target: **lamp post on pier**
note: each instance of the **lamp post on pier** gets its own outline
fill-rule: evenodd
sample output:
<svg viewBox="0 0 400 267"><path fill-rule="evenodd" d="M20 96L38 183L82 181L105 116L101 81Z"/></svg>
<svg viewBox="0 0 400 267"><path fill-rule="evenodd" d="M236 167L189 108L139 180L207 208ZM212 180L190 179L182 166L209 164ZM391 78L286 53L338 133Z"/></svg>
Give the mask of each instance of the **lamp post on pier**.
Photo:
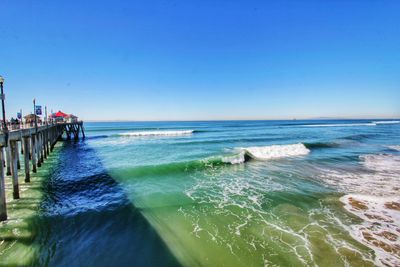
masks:
<svg viewBox="0 0 400 267"><path fill-rule="evenodd" d="M37 166L40 167L41 167L41 160L39 154L40 156L39 147L39 143L38 145L39 140L38 133L37 119L36 110L36 100L35 98L33 99L34 115L35 133L36 142L35 149L36 152L34 153L37 153Z"/></svg>
<svg viewBox="0 0 400 267"><path fill-rule="evenodd" d="M4 148L0 147L1 151L0 152L0 221L4 221L7 220L6 200L5 193L5 189L4 168L4 154L3 149ZM8 140L8 130L5 118L5 105L4 101L5 99L3 89L4 79L1 75L0 78L0 87L1 93L2 111L3 121L2 126L2 130L5 137L5 146L7 146Z"/></svg>
<svg viewBox="0 0 400 267"><path fill-rule="evenodd" d="M6 121L5 108L5 95L3 89L4 79L1 75L0 77L0 82L1 96L0 94L2 105L2 115L3 121L2 126L2 130L5 137L5 144L7 147L8 139L8 129Z"/></svg>
<svg viewBox="0 0 400 267"><path fill-rule="evenodd" d="M37 123L36 108L36 100L34 97L33 102L33 112L34 116L35 130L36 135L38 130L37 127Z"/></svg>
<svg viewBox="0 0 400 267"><path fill-rule="evenodd" d="M20 119L19 117L20 121L20 126L21 124L20 128L24 128L23 125L23 118L22 109L20 109Z"/></svg>

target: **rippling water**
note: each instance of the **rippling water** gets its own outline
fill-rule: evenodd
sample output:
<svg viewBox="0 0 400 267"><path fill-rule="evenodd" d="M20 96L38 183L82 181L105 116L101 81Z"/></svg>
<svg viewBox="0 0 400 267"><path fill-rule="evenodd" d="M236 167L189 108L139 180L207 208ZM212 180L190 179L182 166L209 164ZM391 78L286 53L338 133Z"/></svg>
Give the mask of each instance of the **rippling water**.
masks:
<svg viewBox="0 0 400 267"><path fill-rule="evenodd" d="M363 121L260 121L85 123L87 140L76 143L65 143L43 186L44 197L41 203L41 215L35 222L37 235L33 242L37 247L32 263L40 265L55 265L108 266L113 265L190 266L349 266L400 265L400 121Z"/></svg>

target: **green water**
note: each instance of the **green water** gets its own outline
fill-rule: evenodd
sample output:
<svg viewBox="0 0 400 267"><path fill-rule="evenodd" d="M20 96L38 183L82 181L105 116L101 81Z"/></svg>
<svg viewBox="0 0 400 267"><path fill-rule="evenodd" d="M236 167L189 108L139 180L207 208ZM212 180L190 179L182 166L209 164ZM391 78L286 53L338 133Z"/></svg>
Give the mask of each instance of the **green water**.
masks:
<svg viewBox="0 0 400 267"><path fill-rule="evenodd" d="M40 219L39 221L40 206L44 196L43 185L44 181L51 175L51 165L57 163L62 144L58 144L46 160L42 167L38 169L37 173L31 173L31 182L27 183L24 182L24 166L23 157L20 157L21 161L21 168L19 171L19 177L20 199L14 200L12 196L12 178L6 175L6 192L8 220L1 223L0 230L0 264L4 266L22 266L31 265L35 260L39 251L39 245L35 241L39 233L38 234Z"/></svg>
<svg viewBox="0 0 400 267"><path fill-rule="evenodd" d="M344 266L348 264L355 266L372 266L373 251L355 241L344 228L337 224L337 217L341 216L341 221L351 222L352 218L344 215L336 193L305 194L290 192L274 192L275 182L265 177L259 180L254 176L247 175L263 172L268 173L256 163L239 166L216 167L206 171L194 171L164 175L161 181L158 174L145 176L127 172L116 172L112 174L122 184L126 183L131 199L158 232L181 263L186 266L261 266L265 265L290 266L307 266L311 265L328 266ZM286 174L281 173L279 178L284 179ZM151 189L146 186L152 185Z"/></svg>

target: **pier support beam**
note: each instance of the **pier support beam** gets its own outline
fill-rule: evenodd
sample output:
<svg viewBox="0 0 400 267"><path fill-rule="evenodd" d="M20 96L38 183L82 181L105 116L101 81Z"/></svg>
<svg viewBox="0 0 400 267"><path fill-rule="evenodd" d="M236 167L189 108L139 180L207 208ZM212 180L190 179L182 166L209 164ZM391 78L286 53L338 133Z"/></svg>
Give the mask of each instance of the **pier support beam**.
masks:
<svg viewBox="0 0 400 267"><path fill-rule="evenodd" d="M52 152L54 148L55 143L57 139L57 135L56 133L57 127L53 127L51 130L50 148L51 153Z"/></svg>
<svg viewBox="0 0 400 267"><path fill-rule="evenodd" d="M34 135L36 139L36 155L37 163L37 167L41 167L41 155L40 138L40 133L36 134L38 135Z"/></svg>
<svg viewBox="0 0 400 267"><path fill-rule="evenodd" d="M42 145L43 155L44 159L47 159L47 155L46 140L46 130L42 132Z"/></svg>
<svg viewBox="0 0 400 267"><path fill-rule="evenodd" d="M48 156L50 152L49 145L49 140L50 130L47 128L45 132L45 138L46 150Z"/></svg>
<svg viewBox="0 0 400 267"><path fill-rule="evenodd" d="M11 175L11 158L10 145L9 142L7 147L5 147L6 155L6 175Z"/></svg>
<svg viewBox="0 0 400 267"><path fill-rule="evenodd" d="M37 164L36 143L36 139L35 135L33 135L29 138L31 139L31 151L32 165L32 169L33 173L36 173L37 171Z"/></svg>
<svg viewBox="0 0 400 267"><path fill-rule="evenodd" d="M40 148L39 146L40 152L40 160L42 164L44 161L44 156L43 141L43 135L42 131L39 135L39 140L40 140L39 144Z"/></svg>
<svg viewBox="0 0 400 267"><path fill-rule="evenodd" d="M13 197L14 199L18 199L20 198L19 193L19 189L18 172L17 163L18 159L18 155L19 151L18 150L17 141L10 141L11 155L11 170L12 174L13 192Z"/></svg>
<svg viewBox="0 0 400 267"><path fill-rule="evenodd" d="M82 139L85 139L85 136L83 124L82 124L80 128L81 128L82 135Z"/></svg>
<svg viewBox="0 0 400 267"><path fill-rule="evenodd" d="M17 153L18 151L17 156L17 167L19 171L21 168L20 160L19 153L19 145L17 140L16 144L17 148ZM21 147L22 145L22 140L21 142Z"/></svg>
<svg viewBox="0 0 400 267"><path fill-rule="evenodd" d="M5 183L4 168L4 164L0 164L0 221L4 221L7 220L6 198L5 195ZM2 147L0 147L0 162L3 162L4 160L4 151Z"/></svg>
<svg viewBox="0 0 400 267"><path fill-rule="evenodd" d="M30 145L30 138L28 137L23 137L23 148L27 153L24 154L24 158L25 176L25 182L30 182L30 168L29 157Z"/></svg>

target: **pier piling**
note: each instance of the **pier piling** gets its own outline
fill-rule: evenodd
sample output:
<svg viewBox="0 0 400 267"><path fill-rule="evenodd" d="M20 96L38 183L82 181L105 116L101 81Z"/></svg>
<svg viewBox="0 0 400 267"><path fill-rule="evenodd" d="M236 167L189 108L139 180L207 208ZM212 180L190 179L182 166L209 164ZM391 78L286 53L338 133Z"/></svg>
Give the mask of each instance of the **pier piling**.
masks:
<svg viewBox="0 0 400 267"><path fill-rule="evenodd" d="M42 157L41 159L41 154L40 139L40 135L39 133L35 135L36 141L35 139L36 144L36 148L35 146L36 151L37 167L41 167Z"/></svg>
<svg viewBox="0 0 400 267"><path fill-rule="evenodd" d="M0 221L8 220L7 219L6 199L5 194L5 183L4 168L4 164L0 164ZM3 162L4 160L4 150L2 149L0 149L0 162Z"/></svg>
<svg viewBox="0 0 400 267"><path fill-rule="evenodd" d="M10 144L8 143L9 144L5 147L6 153L6 175L11 175L11 159Z"/></svg>
<svg viewBox="0 0 400 267"><path fill-rule="evenodd" d="M29 157L30 145L30 138L28 137L23 137L23 150L27 152L27 153L24 154L24 158L25 176L25 182L30 182L30 168Z"/></svg>
<svg viewBox="0 0 400 267"><path fill-rule="evenodd" d="M37 168L36 151L36 139L35 135L33 135L30 137L31 141L31 151L32 165L32 169L33 173L35 173L37 172Z"/></svg>
<svg viewBox="0 0 400 267"><path fill-rule="evenodd" d="M19 155L19 144L17 140L16 144L18 153L17 154L17 169L20 170L21 168L20 160Z"/></svg>
<svg viewBox="0 0 400 267"><path fill-rule="evenodd" d="M18 155L19 151L18 150L17 141L10 141L11 159L11 171L12 175L13 191L13 197L14 199L18 199L20 198L19 194L19 190L18 171L17 163L18 161Z"/></svg>

